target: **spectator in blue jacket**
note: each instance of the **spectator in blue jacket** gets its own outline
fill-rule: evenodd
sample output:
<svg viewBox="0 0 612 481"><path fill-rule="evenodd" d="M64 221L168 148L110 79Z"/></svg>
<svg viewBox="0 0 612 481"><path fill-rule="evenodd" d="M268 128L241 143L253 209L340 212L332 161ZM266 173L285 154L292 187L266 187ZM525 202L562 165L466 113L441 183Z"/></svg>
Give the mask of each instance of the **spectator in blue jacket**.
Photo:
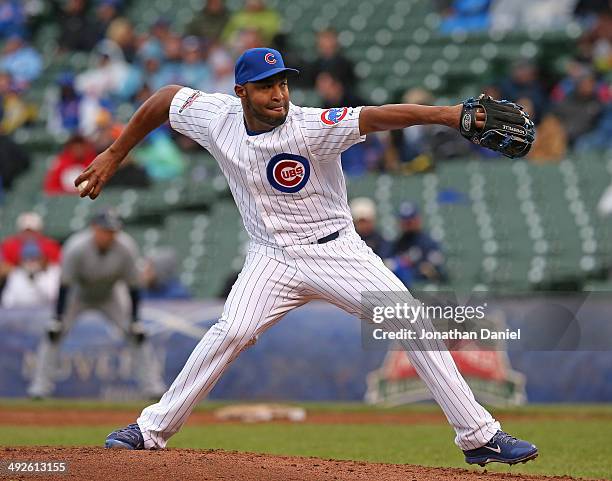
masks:
<svg viewBox="0 0 612 481"><path fill-rule="evenodd" d="M376 205L372 199L365 197L358 197L351 200L350 205L351 214L354 222L355 229L364 242L380 257L384 259L388 255L390 246L388 241L378 232L376 225Z"/></svg>
<svg viewBox="0 0 612 481"><path fill-rule="evenodd" d="M182 283L177 274L177 260L175 250L170 247L163 247L152 250L146 257L142 277L144 288L141 296L146 299L190 299L191 295L188 290Z"/></svg>
<svg viewBox="0 0 612 481"><path fill-rule="evenodd" d="M182 42L182 61L180 67L180 76L182 84L191 86L202 91L210 92L214 88L213 83L213 74L211 69L208 64L204 61L203 54L203 46L200 39L194 36L188 36Z"/></svg>
<svg viewBox="0 0 612 481"><path fill-rule="evenodd" d="M22 2L18 0L0 0L0 40L15 34L21 35L23 32L24 18Z"/></svg>
<svg viewBox="0 0 612 481"><path fill-rule="evenodd" d="M23 90L29 86L29 84L39 76L42 70L42 60L39 53L25 42L22 36L15 34L9 37L4 47L2 56L0 58L0 69L8 72L11 74L16 85L19 90Z"/></svg>
<svg viewBox="0 0 612 481"><path fill-rule="evenodd" d="M400 236L395 242L392 249L392 261L394 265L394 272L406 285L413 281L444 282L448 279L445 267L445 259L440 246L430 235L423 230L421 217L417 205L410 202L405 202L400 205L399 212L399 219L401 232Z"/></svg>
<svg viewBox="0 0 612 481"><path fill-rule="evenodd" d="M76 90L74 85L75 77L72 72L67 71L59 74L57 78L57 88L48 92L48 113L47 126L48 130L56 135L68 135L78 131L80 127L82 102L82 96Z"/></svg>
<svg viewBox="0 0 612 481"><path fill-rule="evenodd" d="M523 59L516 61L511 70L510 76L500 83L501 97L502 98L514 101L522 97L526 97L530 99L534 106L536 116L540 119L547 106L547 98L541 84L537 66L529 60Z"/></svg>

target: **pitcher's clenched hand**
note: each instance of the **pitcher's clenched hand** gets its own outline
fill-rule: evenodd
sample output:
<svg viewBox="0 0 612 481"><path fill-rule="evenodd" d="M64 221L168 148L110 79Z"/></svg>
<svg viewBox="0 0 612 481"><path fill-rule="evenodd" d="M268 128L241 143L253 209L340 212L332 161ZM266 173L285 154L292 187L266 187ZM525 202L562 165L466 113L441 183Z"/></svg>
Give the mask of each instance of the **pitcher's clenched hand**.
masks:
<svg viewBox="0 0 612 481"><path fill-rule="evenodd" d="M97 198L104 186L115 173L119 167L122 159L115 155L108 149L97 156L93 161L76 179L74 183L79 190L79 194L81 198L88 197L93 200ZM86 182L85 185L80 185Z"/></svg>

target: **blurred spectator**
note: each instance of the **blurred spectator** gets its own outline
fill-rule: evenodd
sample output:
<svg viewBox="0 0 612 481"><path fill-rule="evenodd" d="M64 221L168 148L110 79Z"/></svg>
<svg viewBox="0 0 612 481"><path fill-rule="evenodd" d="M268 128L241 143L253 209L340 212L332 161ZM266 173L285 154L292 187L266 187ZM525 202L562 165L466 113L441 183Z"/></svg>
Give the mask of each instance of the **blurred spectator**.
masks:
<svg viewBox="0 0 612 481"><path fill-rule="evenodd" d="M159 71L164 55L164 46L170 38L174 36L173 32L171 31L169 21L163 18L159 18L149 29L148 34L137 38L135 43L137 47L134 61L140 64L135 71L140 85L146 81L150 83L151 79L143 69L147 68L146 62L151 59L156 61L152 69L155 72Z"/></svg>
<svg viewBox="0 0 612 481"><path fill-rule="evenodd" d="M346 57L340 50L337 34L333 29L326 29L317 33L317 57L313 63L306 68L309 70L310 84L314 84L319 73L324 72L328 72L334 77L338 79L345 85L349 85L355 89L357 85L353 62Z"/></svg>
<svg viewBox="0 0 612 481"><path fill-rule="evenodd" d="M23 90L27 88L31 82L39 76L42 70L42 60L39 54L35 49L28 45L22 37L18 35L11 35L8 39L4 46L2 55L0 58L0 70L4 70L11 74L16 88L19 90Z"/></svg>
<svg viewBox="0 0 612 481"><path fill-rule="evenodd" d="M561 121L567 134L569 144L573 145L580 136L590 131L596 126L604 108L597 94L597 84L593 74L585 74L579 78L575 90L563 100L554 106L553 111Z"/></svg>
<svg viewBox="0 0 612 481"><path fill-rule="evenodd" d="M94 47L98 40L96 26L88 19L85 0L66 0L63 6L62 13L57 20L60 28L60 35L58 41L59 47L64 50L89 52Z"/></svg>
<svg viewBox="0 0 612 481"><path fill-rule="evenodd" d="M144 83L138 91L132 100L133 100L134 105L136 109L141 106L154 92L148 83Z"/></svg>
<svg viewBox="0 0 612 481"><path fill-rule="evenodd" d="M265 45L263 38L259 30L255 28L246 28L237 33L231 46L236 56L240 55L243 51L254 48L264 47Z"/></svg>
<svg viewBox="0 0 612 481"><path fill-rule="evenodd" d="M578 138L575 143L575 151L602 150L612 148L612 104L608 104L603 107L602 114L594 129Z"/></svg>
<svg viewBox="0 0 612 481"><path fill-rule="evenodd" d="M60 278L60 268L58 264L49 264L46 259L40 247L36 241L28 241L22 245L20 256L20 262L18 266L11 270L6 279L6 283L2 292L1 301L2 308L32 307L50 305L55 299L59 288Z"/></svg>
<svg viewBox="0 0 612 481"><path fill-rule="evenodd" d="M340 79L330 72L320 72L316 78L316 90L322 101L323 108L342 107L354 107L368 105L367 101L354 93L354 89L347 89Z"/></svg>
<svg viewBox="0 0 612 481"><path fill-rule="evenodd" d="M609 72L612 68L612 6L608 3L607 8L599 11L591 21L586 23L587 30L580 39L579 44L580 51L585 60L591 61L596 70L602 72Z"/></svg>
<svg viewBox="0 0 612 481"><path fill-rule="evenodd" d="M151 40L159 44L160 46L163 45L168 38L173 35L170 27L170 23L167 19L163 18L159 18L150 28L150 36L149 40Z"/></svg>
<svg viewBox="0 0 612 481"><path fill-rule="evenodd" d="M145 299L190 299L191 295L188 290L181 282L177 274L177 259L175 250L171 247L162 247L155 249L145 257L145 263L142 275L142 283L144 287L142 291L142 297Z"/></svg>
<svg viewBox="0 0 612 481"><path fill-rule="evenodd" d="M538 78L538 70L535 64L528 60L520 60L515 62L512 68L510 77L500 82L501 98L513 101L521 97L526 97L530 99L534 106L534 111L537 117L540 117L546 108L546 96Z"/></svg>
<svg viewBox="0 0 612 481"><path fill-rule="evenodd" d="M122 124L116 122L111 112L107 109L102 108L98 113L96 119L96 127L94 131L90 136L90 139L95 149L96 155L107 149L119 136L123 128Z"/></svg>
<svg viewBox="0 0 612 481"><path fill-rule="evenodd" d="M77 90L87 96L99 99L109 95L123 93L124 84L128 78L130 73L130 66L125 60L121 49L113 42L109 40L103 40L96 46L93 57L94 61L94 66L77 76L75 82L75 86Z"/></svg>
<svg viewBox="0 0 612 481"><path fill-rule="evenodd" d="M70 72L62 72L57 79L57 87L48 90L46 96L47 126L47 130L56 136L64 136L79 131L81 124L83 98L75 89L74 83L75 79L74 75Z"/></svg>
<svg viewBox="0 0 612 481"><path fill-rule="evenodd" d="M60 260L61 247L58 242L48 237L44 236L43 231L44 226L41 216L34 212L24 212L18 216L16 223L17 230L16 234L5 239L0 245L0 255L9 266L13 267L18 266L21 262L21 255L24 244L31 242L35 242L41 250L46 261L51 264L57 264Z"/></svg>
<svg viewBox="0 0 612 481"><path fill-rule="evenodd" d="M601 150L612 147L612 90L609 83L604 80L596 81L595 94L601 105L601 114L590 131L581 135L575 139L574 148L579 151L596 149ZM572 58L565 64L565 77L556 84L551 93L551 100L559 105L575 94L581 81L586 78L593 77L592 67L581 61ZM544 125L539 125L536 141L543 136L543 129ZM596 109L591 100L591 108ZM542 120L543 124L549 116Z"/></svg>
<svg viewBox="0 0 612 481"><path fill-rule="evenodd" d="M80 104L79 112L80 116L79 121L79 133L80 133L89 138L93 138L98 131L100 118L109 109L111 105L109 100L104 98L100 99L94 96L88 95L83 95Z"/></svg>
<svg viewBox="0 0 612 481"><path fill-rule="evenodd" d="M485 85L482 89L482 93L483 93L490 96L494 99L501 99L502 95L501 90L499 86L495 84L487 84L489 85Z"/></svg>
<svg viewBox="0 0 612 481"><path fill-rule="evenodd" d="M386 157L386 169L409 174L426 171L432 168L435 161L449 159L468 155L471 150L470 145L452 129L437 125L420 125L390 132L389 150ZM412 88L405 92L401 102L408 104L433 105L433 95L428 91L421 88Z"/></svg>
<svg viewBox="0 0 612 481"><path fill-rule="evenodd" d="M564 68L565 72L565 76L554 86L550 94L551 101L557 102L562 100L575 90L578 80L583 76L589 73L591 69L589 65L577 59L572 58L565 62Z"/></svg>
<svg viewBox="0 0 612 481"><path fill-rule="evenodd" d="M207 0L200 12L196 14L188 25L186 29L187 34L201 37L208 40L216 42L221 36L230 18L230 15L224 4L224 0Z"/></svg>
<svg viewBox="0 0 612 481"><path fill-rule="evenodd" d="M380 140L379 136L371 134L366 137L366 141L354 145L341 154L342 167L345 174L352 176L361 175L370 170L377 170L382 163L384 155L384 147ZM317 91L322 101L322 107L328 109L333 108L354 107L366 105L369 103L356 94L345 88L341 81L331 73L327 72L321 72L316 79L316 85Z"/></svg>
<svg viewBox="0 0 612 481"><path fill-rule="evenodd" d="M213 87L211 91L233 95L234 83L234 62L230 54L226 48L220 44L214 44L209 47L207 61L213 72Z"/></svg>
<svg viewBox="0 0 612 481"><path fill-rule="evenodd" d="M359 197L351 200L350 205L351 212L356 231L365 243L379 256L383 258L388 255L390 246L389 244L376 229L376 208L375 204L370 198L364 197Z"/></svg>
<svg viewBox="0 0 612 481"><path fill-rule="evenodd" d="M42 0L21 0L20 3L22 7L24 15L26 28L31 32L38 32L40 27L48 21L49 15L59 11L59 5L57 5L57 1L49 2Z"/></svg>
<svg viewBox="0 0 612 481"><path fill-rule="evenodd" d="M181 79L182 53L183 48L181 36L175 35L170 35L163 45L164 55L157 78L162 85L173 84L180 84Z"/></svg>
<svg viewBox="0 0 612 481"><path fill-rule="evenodd" d="M95 15L94 31L97 40L102 40L105 36L108 29L111 23L118 15L118 8L120 4L119 0L98 0Z"/></svg>
<svg viewBox="0 0 612 481"><path fill-rule="evenodd" d="M534 2L533 0L493 0L491 8L491 30L512 31L531 29L536 30L548 30L565 27L572 19L572 13L577 0L538 0Z"/></svg>
<svg viewBox="0 0 612 481"><path fill-rule="evenodd" d="M4 135L0 135L0 184L3 190L7 190L11 189L13 182L19 175L28 170L31 163L28 152L18 145L9 137Z"/></svg>
<svg viewBox="0 0 612 481"><path fill-rule="evenodd" d="M24 20L24 14L20 0L0 0L0 40L16 34L19 35L23 34Z"/></svg>
<svg viewBox="0 0 612 481"><path fill-rule="evenodd" d="M11 75L7 72L0 72L0 134L9 134L23 125L33 121L36 117L36 109L31 105L26 104L13 88Z"/></svg>
<svg viewBox="0 0 612 481"><path fill-rule="evenodd" d="M132 71L129 78L125 81L136 87L136 96L143 87L145 83L155 91L166 85L161 68L163 57L163 50L156 43L146 42L137 53L140 60L140 68Z"/></svg>
<svg viewBox="0 0 612 481"><path fill-rule="evenodd" d="M152 184L150 177L145 169L136 163L132 154L128 154L128 156L123 160L114 176L106 184L110 187L147 188ZM91 141L97 155L107 149L119 136L123 129L123 125L115 121L111 113L106 109L102 109L98 115L96 131L92 134Z"/></svg>
<svg viewBox="0 0 612 481"><path fill-rule="evenodd" d="M529 98L518 98L517 103L523 106L525 110L536 124L537 135L534 143L527 156L529 159L538 163L549 161L560 161L565 157L567 149L567 136L562 124L556 115L547 112L541 120L535 114L533 104Z"/></svg>
<svg viewBox="0 0 612 481"><path fill-rule="evenodd" d="M121 163L115 175L110 179L106 185L109 187L121 187L139 189L150 188L151 180L146 170L135 162L132 156L128 155Z"/></svg>
<svg viewBox="0 0 612 481"><path fill-rule="evenodd" d="M612 215L612 183L606 189L599 199L597 206L597 211L600 216L604 217Z"/></svg>
<svg viewBox="0 0 612 481"><path fill-rule="evenodd" d="M143 167L151 178L157 180L167 180L181 176L185 169L185 161L183 155L177 146L173 141L166 127L162 126L151 133L139 146L134 152L134 156L139 165Z"/></svg>
<svg viewBox="0 0 612 481"><path fill-rule="evenodd" d="M490 21L489 14L490 0L454 0L451 7L445 11L446 16L441 23L440 28L441 32L448 33L458 30L470 32L486 30L489 26Z"/></svg>
<svg viewBox="0 0 612 481"><path fill-rule="evenodd" d="M379 134L374 133L368 135L365 140L352 146L341 154L341 163L344 174L348 176L359 176L371 171L379 171L383 165L385 150L384 145Z"/></svg>
<svg viewBox="0 0 612 481"><path fill-rule="evenodd" d="M300 65L300 75L293 77L290 85L300 88L311 88L314 84L314 76L311 71L312 59L304 57L309 54L300 45L296 45L294 32L281 31L275 36L274 41L270 46L282 53L284 61L286 65Z"/></svg>
<svg viewBox="0 0 612 481"><path fill-rule="evenodd" d="M119 17L113 20L109 25L106 34L106 38L112 41L120 48L124 58L127 62L131 63L135 60L136 54L135 36L133 26L131 22L125 18Z"/></svg>
<svg viewBox="0 0 612 481"><path fill-rule="evenodd" d="M405 202L400 205L399 215L401 234L392 247L392 269L405 284L409 285L415 280L437 282L443 282L447 280L447 276L444 264L445 262L444 256L438 243L422 230L422 221L417 206L410 202Z"/></svg>
<svg viewBox="0 0 612 481"><path fill-rule="evenodd" d="M243 9L237 11L232 14L229 21L222 34L222 40L226 43L233 44L238 33L246 29L256 29L260 34L264 44L269 45L280 29L281 23L281 18L277 11L266 7L265 0L246 0Z"/></svg>
<svg viewBox="0 0 612 481"><path fill-rule="evenodd" d="M184 39L182 43L182 63L180 67L180 84L189 86L196 89L206 92L211 92L214 87L213 82L213 75L211 70L207 63L203 61L202 45L199 39L194 36L189 36Z"/></svg>
<svg viewBox="0 0 612 481"><path fill-rule="evenodd" d="M74 134L66 143L63 149L54 160L46 175L44 183L44 192L49 195L75 194L79 193L74 185L74 181L81 171L91 163L96 156L96 151L93 144L80 134Z"/></svg>

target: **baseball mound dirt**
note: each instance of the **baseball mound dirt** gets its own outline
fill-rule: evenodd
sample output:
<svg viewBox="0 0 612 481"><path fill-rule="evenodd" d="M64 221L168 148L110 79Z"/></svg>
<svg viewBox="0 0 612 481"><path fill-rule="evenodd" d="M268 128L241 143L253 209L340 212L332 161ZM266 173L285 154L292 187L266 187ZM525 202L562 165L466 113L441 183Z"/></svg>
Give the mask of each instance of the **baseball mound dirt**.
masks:
<svg viewBox="0 0 612 481"><path fill-rule="evenodd" d="M493 473L471 470L387 464L300 457L279 456L211 450L170 449L159 451L136 451L108 450L96 447L0 447L0 479L27 480L38 479L63 481L74 480L96 480L131 481L145 479L149 481L179 480L184 481L334 481L381 481L490 481L513 480L517 481L558 480L574 480L569 477L549 477ZM44 474L39 475L10 473L7 469L7 463L11 461L63 461L67 463L67 472L59 475Z"/></svg>

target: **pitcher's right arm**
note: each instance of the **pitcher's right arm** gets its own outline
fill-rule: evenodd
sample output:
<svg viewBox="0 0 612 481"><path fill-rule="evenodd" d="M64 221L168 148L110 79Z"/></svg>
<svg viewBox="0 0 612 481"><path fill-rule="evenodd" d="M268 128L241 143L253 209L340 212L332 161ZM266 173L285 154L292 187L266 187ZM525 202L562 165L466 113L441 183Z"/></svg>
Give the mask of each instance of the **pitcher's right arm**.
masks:
<svg viewBox="0 0 612 481"><path fill-rule="evenodd" d="M80 197L88 197L93 200L100 194L102 188L115 173L121 162L134 147L150 133L168 120L171 103L175 95L183 87L176 85L169 85L161 88L142 104L132 117L118 138L106 150L99 154L87 168L74 180L77 187L87 180L87 184L80 190Z"/></svg>

